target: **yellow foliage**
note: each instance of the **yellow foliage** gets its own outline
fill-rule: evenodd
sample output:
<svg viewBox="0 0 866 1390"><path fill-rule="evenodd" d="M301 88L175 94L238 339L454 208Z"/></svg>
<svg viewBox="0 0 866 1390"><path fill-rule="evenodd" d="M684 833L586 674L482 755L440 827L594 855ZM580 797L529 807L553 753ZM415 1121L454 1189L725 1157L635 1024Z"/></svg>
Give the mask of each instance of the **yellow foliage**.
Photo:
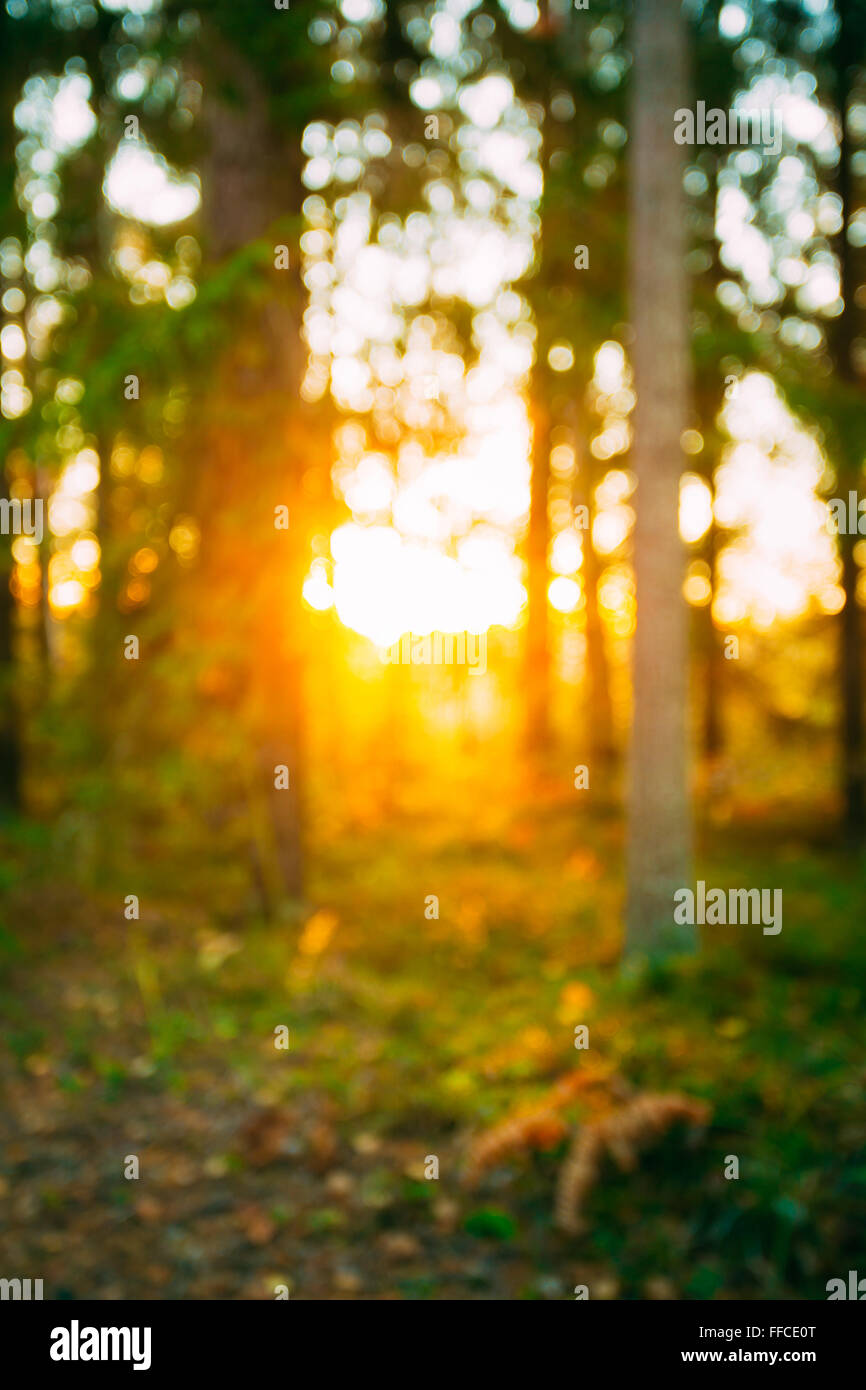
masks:
<svg viewBox="0 0 866 1390"><path fill-rule="evenodd" d="M322 953L327 947L338 924L338 918L335 912L328 909L320 909L307 920L300 937L298 944L298 950L302 955L314 957Z"/></svg>
<svg viewBox="0 0 866 1390"><path fill-rule="evenodd" d="M565 1025L583 1022L593 1006L594 998L592 990L580 981L568 982L561 993L556 1013L557 1021Z"/></svg>

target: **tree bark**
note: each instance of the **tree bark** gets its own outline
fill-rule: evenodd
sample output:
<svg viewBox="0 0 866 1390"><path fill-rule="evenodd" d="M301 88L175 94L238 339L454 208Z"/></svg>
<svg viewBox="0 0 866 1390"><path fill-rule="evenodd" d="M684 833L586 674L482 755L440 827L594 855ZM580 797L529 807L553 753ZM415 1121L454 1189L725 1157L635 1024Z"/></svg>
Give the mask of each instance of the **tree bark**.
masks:
<svg viewBox="0 0 866 1390"><path fill-rule="evenodd" d="M568 411L575 456L573 506L584 506L589 524L584 531L581 573L585 603L584 613L586 649L584 683L584 717L587 758L590 765L609 765L616 755L609 669L598 597L598 589L602 567L592 541L592 524L595 514L594 489L597 478L590 455L581 451L581 413L575 402Z"/></svg>
<svg viewBox="0 0 866 1390"><path fill-rule="evenodd" d="M2 537L2 562L0 566L0 818L19 813L21 801L21 756L19 732L19 718L15 688L16 666L14 650L15 601L10 589L12 565L11 544L9 537Z"/></svg>
<svg viewBox="0 0 866 1390"><path fill-rule="evenodd" d="M866 762L864 751L863 685L860 611L857 599L859 568L853 551L859 537L842 533L839 540L845 603L839 618L840 744L845 836L850 843L862 844L866 830ZM851 34L852 8L848 0L839 0L840 29L833 57L840 136L837 189L842 205L841 228L835 243L840 269L840 290L844 308L836 323L835 350L837 372L841 380L851 386L858 385L852 350L856 336L855 307L856 282L847 232L853 209L851 178L851 151L847 117L851 88L849 64L856 60ZM846 430L842 442L839 475L843 495L863 482L858 456L854 456Z"/></svg>
<svg viewBox="0 0 866 1390"><path fill-rule="evenodd" d="M216 384L231 393L230 410L216 402L212 425L211 476L205 483L210 505L237 519L248 555L245 563L248 623L241 663L248 709L252 710L254 747L248 783L253 807L266 807L267 831L253 850L270 909L280 897L301 898L303 891L302 803L305 616L301 593L306 558L305 494L303 482L308 455L299 392L304 356L300 333L300 301L295 254L287 289L274 288L260 310L237 329L237 343L230 349ZM210 147L203 168L203 208L209 256L215 262L266 236L276 217L298 212L302 196L297 154L270 127L264 97L253 74L211 36L212 69L206 81L203 116ZM226 74L239 93L231 104L214 96L221 61L231 63ZM289 506L289 534L274 528L274 506ZM224 572L238 568L227 530L223 530ZM277 786L276 768L288 768L288 788Z"/></svg>
<svg viewBox="0 0 866 1390"><path fill-rule="evenodd" d="M721 754L724 746L723 705L723 683L726 675L725 664L721 641L713 619L712 610L718 575L717 563L719 538L718 528L714 519L710 523L703 545L704 557L710 571L711 600L698 611L698 619L702 629L704 656L705 693L702 736L703 752L707 760L716 760ZM711 487L713 474L711 469L709 476Z"/></svg>
<svg viewBox="0 0 866 1390"><path fill-rule="evenodd" d="M528 573L528 606L526 640L527 748L534 754L542 753L550 745L550 659L548 613L548 563L549 523L548 518L550 423L546 404L541 397L543 386L539 381L538 397L534 404L530 510L527 549Z"/></svg>
<svg viewBox="0 0 866 1390"><path fill-rule="evenodd" d="M687 623L682 588L684 556L678 529L679 480L682 468L681 434L687 422L690 370L681 149L673 140L673 114L686 95L686 36L679 0L640 0L632 21L633 81L630 150L630 286L636 404L633 464L638 480L634 552L638 619L633 650L633 712L629 775L626 955L660 955L694 946L694 928L674 926L674 892L690 883L692 830L687 758Z"/></svg>

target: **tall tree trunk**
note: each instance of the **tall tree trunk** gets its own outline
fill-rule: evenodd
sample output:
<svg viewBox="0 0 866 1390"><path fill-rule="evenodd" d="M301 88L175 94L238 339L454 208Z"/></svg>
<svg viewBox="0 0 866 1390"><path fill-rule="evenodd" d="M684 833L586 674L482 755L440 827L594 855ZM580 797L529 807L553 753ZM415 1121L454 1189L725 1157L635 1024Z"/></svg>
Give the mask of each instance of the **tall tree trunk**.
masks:
<svg viewBox="0 0 866 1390"><path fill-rule="evenodd" d="M630 144L630 282L634 372L637 395L633 460L638 480L634 554L637 601L637 623L633 655L633 712L628 815L628 887L626 951L629 956L657 955L694 945L694 928L673 925L674 893L691 879L691 819L687 755L687 623L682 589L683 553L678 530L679 481L682 467L681 434L686 424L690 377L681 148L673 140L673 114L686 96L686 34L679 0L640 0L632 20L633 83Z"/></svg>
<svg viewBox="0 0 866 1390"><path fill-rule="evenodd" d="M572 402L568 414L575 454L573 506L584 506L589 524L583 532L583 554L581 571L585 603L584 613L586 649L584 687L584 714L586 733L587 760L590 765L609 764L615 755L610 677L598 596L598 589L602 568L592 540L592 524L595 512L594 491L596 476L590 456L582 451L581 417L578 406Z"/></svg>
<svg viewBox="0 0 866 1390"><path fill-rule="evenodd" d="M304 879L302 840L302 732L305 617L301 594L307 548L304 476L310 453L299 389L303 368L297 259L294 252L288 280L275 281L264 303L240 329L217 381L231 396L230 407L214 402L211 464L223 460L217 475L206 481L210 507L237 520L243 531L233 539L249 552L245 567L248 625L242 662L248 708L252 711L255 747L248 785L254 808L266 807L267 831L253 850L270 908L277 897L301 898ZM219 260L264 237L277 217L298 213L302 199L298 152L288 148L270 125L263 94L235 54L213 41L214 73L208 80L203 114L210 146L203 170L203 208L211 258ZM230 104L214 95L220 63L237 96ZM274 510L279 505L289 506L289 533L274 527ZM235 557L229 556L225 569L236 569ZM288 769L288 785L277 769Z"/></svg>
<svg viewBox="0 0 866 1390"><path fill-rule="evenodd" d="M528 607L525 654L527 705L527 745L531 753L542 753L550 744L550 659L548 613L548 563L549 523L548 518L550 422L546 403L543 398L544 383L539 379L534 407L530 510L527 549L528 571Z"/></svg>
<svg viewBox="0 0 866 1390"><path fill-rule="evenodd" d="M598 594L602 568L592 542L591 525L584 536L583 561L583 574L585 602L586 668L586 702L590 759L597 764L609 764L615 756L616 750L613 728L613 715L610 684L610 675Z"/></svg>
<svg viewBox="0 0 866 1390"><path fill-rule="evenodd" d="M696 646L703 663L704 702L701 735L701 752L710 763L723 753L724 739L723 707L726 667L720 634L713 620L713 602L716 597L721 536L715 517L715 474L721 458L722 444L715 421L719 409L718 380L714 369L710 375L705 371L696 392L698 409L705 443L701 472L711 494L711 519L700 550L709 569L710 601L696 613L700 635ZM716 237L719 161L712 162L709 173L707 240L712 250L712 264L706 279L714 300L726 272L719 258Z"/></svg>
<svg viewBox="0 0 866 1390"><path fill-rule="evenodd" d="M722 699L726 665L719 633L713 619L712 610L718 575L718 555L719 531L713 518L704 539L703 556L710 570L711 600L697 611L701 632L700 646L704 653L704 698L702 740L702 750L707 760L714 760L723 752L724 732L722 718ZM709 481L712 488L713 473L710 469Z"/></svg>
<svg viewBox="0 0 866 1390"><path fill-rule="evenodd" d="M3 537L0 565L0 818L17 813L20 808L21 755L19 737L19 714L16 702L16 669L14 649L15 601L10 589L12 566L11 543L9 537Z"/></svg>
<svg viewBox="0 0 866 1390"><path fill-rule="evenodd" d="M859 568L853 551L859 537L840 533L839 540L845 603L839 619L839 653L841 726L840 743L845 834L850 843L862 844L866 830L866 762L864 751L863 682L861 641L862 623L857 597ZM850 64L858 60L851 33L853 15L850 0L839 0L840 27L833 57L840 136L837 189L842 205L841 227L836 240L843 310L836 322L835 354L838 378L854 387L857 383L852 350L856 336L855 307L856 285L848 233L853 207L851 181L851 151L848 124L848 109L851 91ZM846 429L838 471L843 495L861 484L860 448L853 448Z"/></svg>
<svg viewBox="0 0 866 1390"><path fill-rule="evenodd" d="M858 568L854 553L857 536L841 535L842 581L845 594L845 604L840 617L841 712L842 716L841 741L842 776L844 796L844 827L846 837L851 844L862 844L866 824L866 796L864 792L864 735L862 706L863 694L860 610L857 599Z"/></svg>
<svg viewBox="0 0 866 1390"><path fill-rule="evenodd" d="M550 193L548 159L550 151L547 122L543 122L540 157L544 174L544 190L540 211L540 231L536 248L536 271L532 294L537 330L537 362L532 381L532 442L529 523L527 541L528 582L528 605L525 654L526 716L526 746L530 756L537 756L549 749L551 738L550 690L551 664L548 595L549 577L548 572L551 423L551 382L546 360L549 344L550 302L550 237L548 203Z"/></svg>

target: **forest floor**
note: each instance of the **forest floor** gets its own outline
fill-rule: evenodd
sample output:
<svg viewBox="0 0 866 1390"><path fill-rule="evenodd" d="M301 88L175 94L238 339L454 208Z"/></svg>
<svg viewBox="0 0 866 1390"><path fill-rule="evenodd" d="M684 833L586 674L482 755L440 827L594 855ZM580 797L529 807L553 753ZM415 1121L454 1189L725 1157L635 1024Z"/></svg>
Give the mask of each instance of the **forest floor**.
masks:
<svg viewBox="0 0 866 1390"><path fill-rule="evenodd" d="M594 1298L824 1298L826 1280L866 1266L866 1089L864 881L860 870L795 827L779 832L758 855L747 825L713 834L698 871L712 885L783 887L784 929L777 937L743 925L707 931L702 953L663 971L629 977L617 969L622 915L621 824L603 808L576 816L572 799L549 787L520 812L465 795L435 824L421 807L332 836L316 862L311 914L274 923L243 919L221 907L216 889L201 901L143 898L140 922L123 920L122 895L59 886L45 846L23 828L6 834L0 968L2 1114L0 1118L0 1274L44 1279L46 1298L273 1299L284 1284L293 1298L570 1299L579 1284ZM649 1137L630 1171L605 1157L585 1195L583 1230L568 1236L554 1226L555 1185L574 1126L614 1112L625 1095L678 1091L709 1105L708 1124ZM561 1122L539 1135L520 1120L492 1144L475 1187L465 1184L467 1159L485 1153L478 1136L556 1094ZM588 1091L554 1089L583 1067ZM575 1050L574 1028L589 1026L589 1049ZM739 1179L725 1178L730 1155L739 1158ZM289 1028L288 1050L274 1046L279 1027ZM435 894L439 917L424 917Z"/></svg>

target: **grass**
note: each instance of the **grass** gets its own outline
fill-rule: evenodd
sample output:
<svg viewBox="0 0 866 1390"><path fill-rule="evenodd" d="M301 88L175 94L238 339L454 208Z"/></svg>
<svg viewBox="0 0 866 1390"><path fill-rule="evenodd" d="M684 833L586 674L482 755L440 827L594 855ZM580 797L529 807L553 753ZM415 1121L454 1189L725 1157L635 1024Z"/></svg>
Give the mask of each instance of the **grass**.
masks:
<svg viewBox="0 0 866 1390"><path fill-rule="evenodd" d="M8 1025L1 1069L10 1085L4 1166L9 1248L19 1266L45 1271L56 1297L270 1297L281 1278L297 1297L558 1298L587 1282L591 1297L824 1298L826 1280L866 1266L866 1214L863 876L859 867L789 831L761 856L719 831L698 870L711 884L783 887L784 931L765 938L758 927L707 928L701 954L633 977L619 971L621 848L617 820L603 809L575 816L573 802L549 787L527 815L492 794L482 806L466 802L451 824L420 814L334 832L319 857L311 895L321 906L311 922L265 923L187 900L157 902L143 892L141 923L123 921L122 895L80 891L47 897L37 885L44 849L22 841L10 846L19 884L7 887L0 944L0 1004ZM713 1121L696 1144L677 1131L646 1151L631 1174L607 1164L588 1200L586 1231L568 1238L552 1225L553 1192L564 1148L512 1155L468 1193L459 1180L469 1140L539 1096L591 1056L638 1090L683 1091L710 1103ZM281 1135L270 1150L248 1136L264 1112ZM124 1182L123 1158L140 1154L142 1178ZM572 1046L578 1023L589 1026L589 1053ZM290 1051L274 1049L274 1028L289 1026ZM439 1181L423 1179L428 1155L439 1158ZM439 918L424 917L430 894L439 898ZM731 1155L739 1160L739 1179L724 1177Z"/></svg>

